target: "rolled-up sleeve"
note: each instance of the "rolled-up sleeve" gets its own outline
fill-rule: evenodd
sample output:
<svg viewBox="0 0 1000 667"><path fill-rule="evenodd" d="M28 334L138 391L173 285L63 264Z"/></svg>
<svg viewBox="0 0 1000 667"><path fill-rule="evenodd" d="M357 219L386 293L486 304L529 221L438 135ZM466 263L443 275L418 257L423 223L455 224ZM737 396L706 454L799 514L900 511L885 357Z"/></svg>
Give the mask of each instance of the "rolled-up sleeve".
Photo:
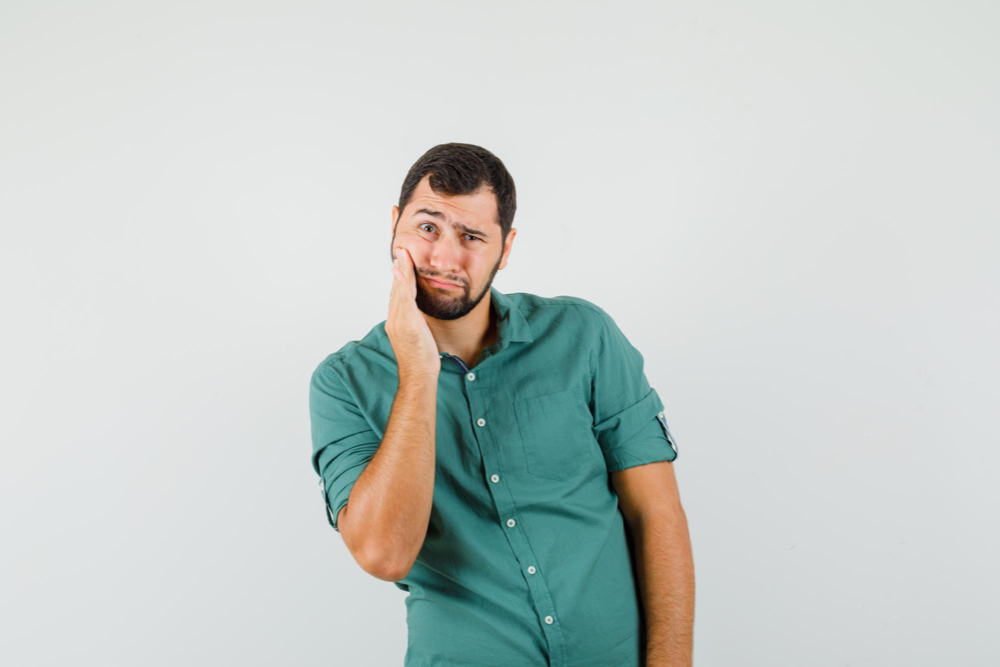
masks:
<svg viewBox="0 0 1000 667"><path fill-rule="evenodd" d="M605 311L598 309L600 316L597 339L591 360L591 410L594 420L593 428L603 454L609 472L658 461L673 461L678 455L676 442L667 425L663 403L656 390L650 386L643 369L644 361L642 355L629 341L612 318Z"/></svg>
<svg viewBox="0 0 1000 667"><path fill-rule="evenodd" d="M329 523L338 533L337 519L339 511L346 505L352 488L366 466L374 456L380 441L365 417L358 408L356 401L335 371L326 364L321 364L311 375L309 399L312 441L312 465L319 478L319 485L323 498Z"/></svg>

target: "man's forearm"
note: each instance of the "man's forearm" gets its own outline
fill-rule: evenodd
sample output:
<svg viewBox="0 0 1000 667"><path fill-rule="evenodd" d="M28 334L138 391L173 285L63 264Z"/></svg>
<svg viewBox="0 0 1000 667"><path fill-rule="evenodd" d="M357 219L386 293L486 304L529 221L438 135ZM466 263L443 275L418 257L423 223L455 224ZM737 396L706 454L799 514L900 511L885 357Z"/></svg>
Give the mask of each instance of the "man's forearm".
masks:
<svg viewBox="0 0 1000 667"><path fill-rule="evenodd" d="M695 589L693 560L688 527L684 510L678 507L674 512L643 516L630 527L633 537L638 576L646 619L646 667L690 667L693 657L693 633Z"/></svg>
<svg viewBox="0 0 1000 667"><path fill-rule="evenodd" d="M353 487L348 505L342 510L341 531L362 567L375 577L395 581L406 575L422 547L427 531L434 490L437 376L402 378L392 406L386 430L378 450Z"/></svg>

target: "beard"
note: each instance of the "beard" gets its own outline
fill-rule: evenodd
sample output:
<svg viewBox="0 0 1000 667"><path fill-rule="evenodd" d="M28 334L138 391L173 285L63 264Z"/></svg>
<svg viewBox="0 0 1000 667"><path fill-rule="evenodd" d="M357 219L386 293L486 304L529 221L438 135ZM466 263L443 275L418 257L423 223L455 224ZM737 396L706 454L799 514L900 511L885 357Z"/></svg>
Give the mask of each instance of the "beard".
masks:
<svg viewBox="0 0 1000 667"><path fill-rule="evenodd" d="M488 292L499 267L499 258L482 289L474 297L471 293L469 285L460 285L456 288L451 290L443 290L424 285L419 278L419 272L416 281L416 305L425 314L430 317L441 320L454 320L463 317L476 307Z"/></svg>

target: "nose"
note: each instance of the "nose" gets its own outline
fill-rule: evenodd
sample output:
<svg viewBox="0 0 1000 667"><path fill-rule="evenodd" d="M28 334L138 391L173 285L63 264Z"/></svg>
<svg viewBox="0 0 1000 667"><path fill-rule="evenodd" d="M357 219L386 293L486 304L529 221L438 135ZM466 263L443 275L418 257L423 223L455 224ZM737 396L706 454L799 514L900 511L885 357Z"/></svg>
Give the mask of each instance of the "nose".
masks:
<svg viewBox="0 0 1000 667"><path fill-rule="evenodd" d="M446 237L438 240L434 244L428 259L431 268L435 270L439 276L444 277L448 275L457 275L459 263L458 261L462 251L459 245L459 241L451 237Z"/></svg>

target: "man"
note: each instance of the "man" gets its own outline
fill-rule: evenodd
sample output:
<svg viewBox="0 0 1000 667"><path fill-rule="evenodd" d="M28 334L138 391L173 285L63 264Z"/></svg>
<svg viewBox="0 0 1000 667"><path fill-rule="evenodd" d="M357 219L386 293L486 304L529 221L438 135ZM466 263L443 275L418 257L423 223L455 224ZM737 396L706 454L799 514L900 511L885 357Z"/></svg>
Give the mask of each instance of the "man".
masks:
<svg viewBox="0 0 1000 667"><path fill-rule="evenodd" d="M329 520L363 570L408 592L406 666L679 666L692 664L694 577L689 534L673 471L677 451L659 396L644 377L643 359L604 310L583 298L498 292L491 284L497 271L506 267L517 230L511 227L516 207L515 184L500 159L479 146L452 143L433 147L412 166L404 182L399 203L392 208L392 284L387 319L324 359L312 374L310 390L314 469L319 476Z"/></svg>

